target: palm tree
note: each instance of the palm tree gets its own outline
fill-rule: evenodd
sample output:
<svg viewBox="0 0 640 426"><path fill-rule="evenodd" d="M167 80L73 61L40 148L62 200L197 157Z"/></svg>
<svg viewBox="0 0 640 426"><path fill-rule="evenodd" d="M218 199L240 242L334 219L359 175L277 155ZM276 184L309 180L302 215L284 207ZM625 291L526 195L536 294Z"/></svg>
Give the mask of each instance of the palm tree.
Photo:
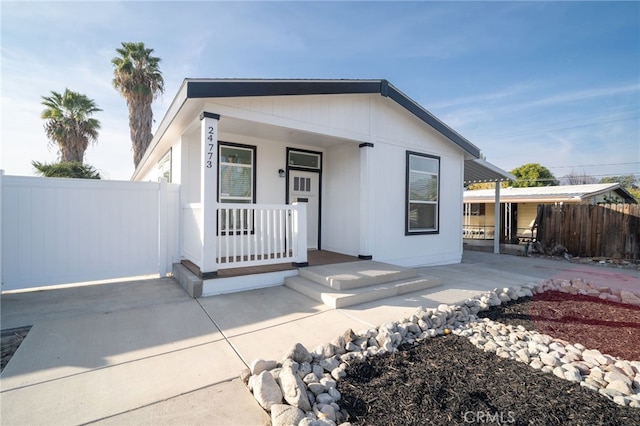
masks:
<svg viewBox="0 0 640 426"><path fill-rule="evenodd" d="M51 96L43 97L43 105L47 107L41 114L41 118L46 120L44 127L46 135L50 140L50 144L58 145L61 162L76 162L83 163L84 155L89 143L96 143L101 123L97 119L89 117L95 112L101 111L93 100L82 94L65 89L64 93L51 92Z"/></svg>
<svg viewBox="0 0 640 426"><path fill-rule="evenodd" d="M151 56L153 49L145 48L144 43L122 42L122 48L115 49L120 56L111 59L114 67L114 74L113 85L126 100L129 112L129 122L130 132L134 154L134 165L137 167L145 152L152 138L151 130L153 118L151 105L157 95L164 92L164 81L159 68L160 58Z"/></svg>
<svg viewBox="0 0 640 426"><path fill-rule="evenodd" d="M92 166L87 164L83 164L79 162L74 162L44 163L36 161L32 161L32 165L36 169L36 173L42 176L47 177L77 178L92 179L101 179L100 173Z"/></svg>

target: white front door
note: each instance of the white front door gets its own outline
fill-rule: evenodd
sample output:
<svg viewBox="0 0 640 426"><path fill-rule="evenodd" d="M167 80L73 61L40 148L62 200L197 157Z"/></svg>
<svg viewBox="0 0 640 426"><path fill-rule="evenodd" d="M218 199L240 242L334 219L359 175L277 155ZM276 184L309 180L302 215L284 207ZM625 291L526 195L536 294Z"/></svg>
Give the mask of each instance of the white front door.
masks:
<svg viewBox="0 0 640 426"><path fill-rule="evenodd" d="M289 202L307 202L307 241L309 249L318 249L319 207L319 173L313 172L294 170L289 170Z"/></svg>

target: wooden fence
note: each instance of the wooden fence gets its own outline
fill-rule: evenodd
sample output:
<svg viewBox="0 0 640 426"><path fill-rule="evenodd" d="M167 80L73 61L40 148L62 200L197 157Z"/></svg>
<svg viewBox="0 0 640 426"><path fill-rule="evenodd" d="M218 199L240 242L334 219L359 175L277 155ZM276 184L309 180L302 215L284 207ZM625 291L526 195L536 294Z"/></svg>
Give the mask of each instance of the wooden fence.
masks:
<svg viewBox="0 0 640 426"><path fill-rule="evenodd" d="M537 221L537 238L545 251L551 250L555 245L560 244L565 247L572 256L589 257L603 257L619 259L640 260L640 205L634 204L609 204L597 205L575 204L563 205L538 205Z"/></svg>

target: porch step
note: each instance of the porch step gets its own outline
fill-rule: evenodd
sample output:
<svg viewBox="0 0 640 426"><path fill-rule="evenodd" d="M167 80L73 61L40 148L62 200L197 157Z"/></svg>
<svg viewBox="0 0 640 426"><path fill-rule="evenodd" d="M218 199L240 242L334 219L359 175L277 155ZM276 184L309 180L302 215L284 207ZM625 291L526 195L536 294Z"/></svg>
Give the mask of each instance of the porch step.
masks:
<svg viewBox="0 0 640 426"><path fill-rule="evenodd" d="M413 277L384 283L374 284L369 286L340 291L307 279L301 276L295 276L285 278L285 286L293 290L305 295L330 307L336 309L387 298L434 287L441 285L441 280L437 278Z"/></svg>
<svg viewBox="0 0 640 426"><path fill-rule="evenodd" d="M344 291L402 280L415 278L419 275L416 270L369 260L369 261L348 262L344 263L331 264L300 268L299 272L299 276L308 280L337 291Z"/></svg>

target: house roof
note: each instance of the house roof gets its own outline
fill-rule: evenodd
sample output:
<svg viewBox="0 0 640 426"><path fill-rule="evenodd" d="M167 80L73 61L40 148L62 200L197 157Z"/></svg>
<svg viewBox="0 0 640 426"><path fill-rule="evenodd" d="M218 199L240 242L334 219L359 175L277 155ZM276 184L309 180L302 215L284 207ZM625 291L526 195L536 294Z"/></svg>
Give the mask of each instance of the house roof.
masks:
<svg viewBox="0 0 640 426"><path fill-rule="evenodd" d="M500 201L505 202L581 202L587 198L604 194L613 191L627 202L636 203L635 198L618 183L607 183L603 184L570 185L516 188L512 187L502 188L500 192ZM492 202L495 200L495 193L493 188L488 190L469 190L464 192L464 201L477 203Z"/></svg>
<svg viewBox="0 0 640 426"><path fill-rule="evenodd" d="M135 178L164 133L168 129L177 113L189 99L276 96L349 94L379 94L392 100L465 151L473 159L465 161L465 181L472 182L501 181L515 178L513 176L482 160L476 161L480 156L480 149L399 90L385 79L363 80L355 79L319 80L301 79L194 79L186 78L161 122L148 149L133 176Z"/></svg>
<svg viewBox="0 0 640 426"><path fill-rule="evenodd" d="M473 156L478 158L480 154L479 148L445 124L424 108L400 91L385 79L373 80L283 80L277 79L273 80L257 79L246 80L240 79L185 79L187 98L218 98L241 97L271 96L312 95L345 94L379 94L384 97L388 97L433 128Z"/></svg>

